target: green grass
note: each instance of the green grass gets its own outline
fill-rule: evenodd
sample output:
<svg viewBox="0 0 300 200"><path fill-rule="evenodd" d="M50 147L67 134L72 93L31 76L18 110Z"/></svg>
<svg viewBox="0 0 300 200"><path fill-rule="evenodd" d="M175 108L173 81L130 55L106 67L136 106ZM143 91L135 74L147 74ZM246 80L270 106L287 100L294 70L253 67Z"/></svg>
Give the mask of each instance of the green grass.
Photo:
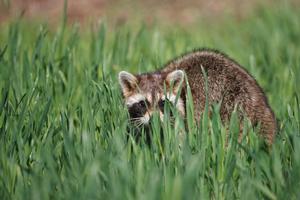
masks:
<svg viewBox="0 0 300 200"><path fill-rule="evenodd" d="M300 11L283 4L278 8L258 10L253 16L239 22L234 20L223 20L210 25L203 23L188 29L173 27L168 29L160 26L148 27L142 25L138 27L126 26L110 29L103 25L96 31L78 31L76 27L61 27L54 31L44 26L38 26L20 21L1 26L0 34L0 199L237 199L300 199L300 193L300 49ZM144 144L136 144L132 139L126 140L126 129L128 122L127 112L123 105L117 80L117 73L122 70L133 72L144 72L156 69L173 57L197 47L211 47L225 52L244 66L257 80L267 94L270 104L279 120L279 133L271 149L267 151L261 148L261 140L249 126L244 132L250 134L240 144L236 142L237 124L234 114L230 124L230 138L226 148L225 139L226 129L221 125L217 105L213 117L208 119L205 112L199 127L194 126L192 105L188 105L188 128L183 141L179 135L185 125L179 118L176 129L167 122L163 126L165 139L160 141L157 132L157 122L154 126L154 137L151 148Z"/></svg>

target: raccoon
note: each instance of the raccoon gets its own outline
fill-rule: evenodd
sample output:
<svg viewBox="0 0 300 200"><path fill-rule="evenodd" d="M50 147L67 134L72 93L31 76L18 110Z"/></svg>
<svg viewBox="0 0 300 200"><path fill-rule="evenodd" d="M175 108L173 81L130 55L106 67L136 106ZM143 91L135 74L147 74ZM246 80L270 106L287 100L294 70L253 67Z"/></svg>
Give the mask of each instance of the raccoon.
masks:
<svg viewBox="0 0 300 200"><path fill-rule="evenodd" d="M128 72L122 71L119 74L119 80L124 100L129 112L130 118L137 126L149 126L151 116L155 113L159 113L160 118L163 122L164 116L164 105L167 101L172 103L176 108L182 117L185 117L186 111L186 88L185 75L191 90L195 113L195 120L199 121L204 110L206 100L209 106L216 103L220 103L220 114L222 122L225 123L229 121L232 113L236 107L240 121L240 127L242 130L242 120L245 115L251 122L253 126L259 125L260 129L260 133L265 139L267 143L272 144L276 131L276 120L273 112L268 103L266 96L256 81L245 69L232 59L226 55L218 51L209 49L202 49L187 53L170 61L159 70L154 72L135 75ZM181 96L176 99L177 94Z"/></svg>

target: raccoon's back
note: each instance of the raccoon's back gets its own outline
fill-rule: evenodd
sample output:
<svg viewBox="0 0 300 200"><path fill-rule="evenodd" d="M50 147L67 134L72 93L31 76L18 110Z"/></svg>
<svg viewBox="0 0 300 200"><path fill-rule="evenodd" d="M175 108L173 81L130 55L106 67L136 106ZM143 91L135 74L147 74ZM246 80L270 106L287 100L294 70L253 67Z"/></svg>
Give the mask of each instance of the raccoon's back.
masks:
<svg viewBox="0 0 300 200"><path fill-rule="evenodd" d="M206 50L197 50L183 55L170 61L170 62L166 64L162 70L162 72L169 72L178 69L184 70L190 80L193 81L192 77L199 77L203 78L203 70L204 70L208 78L221 83L226 83L229 79L233 79L230 81L239 80L243 80L243 82L249 81L257 85L255 79L243 68L236 62L224 54L219 52L215 50L210 50L204 49Z"/></svg>
<svg viewBox="0 0 300 200"><path fill-rule="evenodd" d="M244 69L236 62L225 55L217 51L209 50L199 50L184 55L173 60L166 65L162 70L162 72L169 72L178 69L184 70L187 76L189 84L191 88L194 97L198 98L205 99L205 80L204 76L207 75L207 83L208 89L207 94L210 102L222 100L226 94L237 95L242 93L245 98L250 98L250 93L252 92L264 96L262 91L253 77Z"/></svg>
<svg viewBox="0 0 300 200"><path fill-rule="evenodd" d="M195 110L196 118L200 119L202 113L205 105L206 95L207 94L209 104L221 102L221 107L220 114L223 121L228 121L235 105L238 105L254 125L260 123L262 128L261 133L266 136L268 141L271 142L276 132L276 121L273 113L262 90L254 78L243 68L236 62L220 52L209 50L199 50L184 55L173 60L164 66L161 72L169 72L178 69L185 70L192 93ZM207 77L207 85L208 89L205 93L205 74Z"/></svg>

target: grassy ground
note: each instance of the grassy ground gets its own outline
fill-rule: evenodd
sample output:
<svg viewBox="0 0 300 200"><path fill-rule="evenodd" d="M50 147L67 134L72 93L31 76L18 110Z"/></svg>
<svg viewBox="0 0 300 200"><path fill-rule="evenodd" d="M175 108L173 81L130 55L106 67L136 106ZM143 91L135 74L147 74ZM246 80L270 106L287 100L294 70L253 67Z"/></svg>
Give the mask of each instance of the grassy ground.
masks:
<svg viewBox="0 0 300 200"><path fill-rule="evenodd" d="M222 20L216 24L199 24L189 29L141 26L136 27L126 26L110 30L104 25L94 32L88 30L79 32L75 26L67 28L62 26L56 31L49 31L46 26L36 26L20 21L1 26L0 34L0 199L177 199L300 199L300 193L300 98L300 13L287 5L283 5L279 8L257 10L254 16L240 22L233 20ZM127 112L123 105L117 81L117 74L121 69L133 72L143 72L153 70L159 67L169 59L191 49L200 47L210 47L224 51L248 69L265 91L279 121L279 133L270 152L260 147L261 141L251 129L244 130L248 135L239 145L236 141L237 124L234 115L230 125L230 141L225 149L225 129L221 124L217 113L209 121L206 114L198 128L192 122L192 108L188 104L189 124L185 139L180 149L178 135L179 129L174 130L167 122L164 126L164 141L154 138L151 148L143 144L135 144L133 140L126 141ZM179 125L184 126L179 118Z"/></svg>

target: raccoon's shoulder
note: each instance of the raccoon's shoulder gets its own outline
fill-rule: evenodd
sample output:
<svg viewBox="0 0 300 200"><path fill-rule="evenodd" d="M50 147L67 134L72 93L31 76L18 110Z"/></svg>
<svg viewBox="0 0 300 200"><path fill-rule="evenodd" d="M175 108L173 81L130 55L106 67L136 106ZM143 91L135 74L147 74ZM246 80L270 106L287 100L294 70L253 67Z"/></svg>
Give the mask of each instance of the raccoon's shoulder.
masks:
<svg viewBox="0 0 300 200"><path fill-rule="evenodd" d="M186 70L188 67L196 65L211 66L222 65L225 63L228 65L235 66L239 68L240 68L239 64L234 60L224 53L218 50L214 49L204 48L200 48L202 49L195 49L189 52L183 54L169 61L165 64L161 70L162 72L167 71L171 71L177 69L181 69Z"/></svg>

